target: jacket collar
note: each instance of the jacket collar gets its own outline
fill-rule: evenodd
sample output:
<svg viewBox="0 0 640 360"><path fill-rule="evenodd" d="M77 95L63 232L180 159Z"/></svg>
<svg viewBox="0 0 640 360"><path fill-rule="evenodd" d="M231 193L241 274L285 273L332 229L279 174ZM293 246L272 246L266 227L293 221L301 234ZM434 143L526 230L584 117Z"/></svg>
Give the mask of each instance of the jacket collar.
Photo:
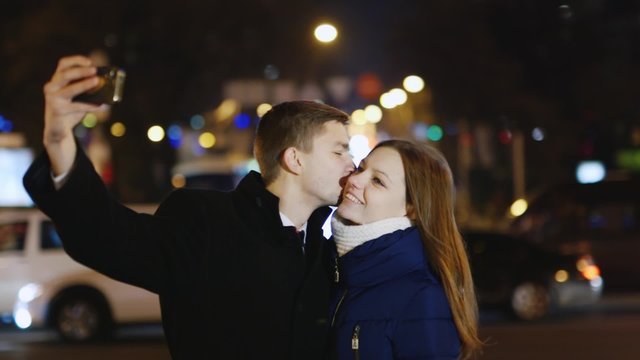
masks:
<svg viewBox="0 0 640 360"><path fill-rule="evenodd" d="M284 232L280 216L279 205L279 198L275 195L266 189L264 182L260 174L255 171L250 171L239 183L234 193L242 198L244 202L249 202L249 204L254 204L261 218L262 225L274 231ZM331 208L327 206L316 209L311 215L307 223L307 239L312 242L310 245L313 246L313 239L322 237L322 226L331 212Z"/></svg>

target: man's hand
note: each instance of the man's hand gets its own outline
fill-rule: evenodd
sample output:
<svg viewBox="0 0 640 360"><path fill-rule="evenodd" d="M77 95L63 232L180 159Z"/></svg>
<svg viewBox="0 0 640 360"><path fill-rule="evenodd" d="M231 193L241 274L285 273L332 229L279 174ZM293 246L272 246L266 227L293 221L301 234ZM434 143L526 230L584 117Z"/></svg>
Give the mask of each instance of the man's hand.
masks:
<svg viewBox="0 0 640 360"><path fill-rule="evenodd" d="M56 70L50 81L44 86L45 104L45 117L43 142L51 162L52 170L55 175L68 172L73 164L77 150L73 136L73 129L82 119L87 112L104 110L104 106L97 106L90 104L71 101L74 97L98 85L99 81L96 75L96 68L88 57L80 56L71 56L60 59Z"/></svg>

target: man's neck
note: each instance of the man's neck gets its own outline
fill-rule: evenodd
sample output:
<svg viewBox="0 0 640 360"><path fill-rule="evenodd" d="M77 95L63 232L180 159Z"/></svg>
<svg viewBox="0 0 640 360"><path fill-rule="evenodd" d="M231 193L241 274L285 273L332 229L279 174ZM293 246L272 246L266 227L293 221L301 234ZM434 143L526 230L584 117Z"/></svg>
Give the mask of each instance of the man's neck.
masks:
<svg viewBox="0 0 640 360"><path fill-rule="evenodd" d="M286 215L294 224L299 229L308 220L312 212L319 206L315 206L315 202L302 192L299 184L281 177L265 188L279 198L279 211Z"/></svg>

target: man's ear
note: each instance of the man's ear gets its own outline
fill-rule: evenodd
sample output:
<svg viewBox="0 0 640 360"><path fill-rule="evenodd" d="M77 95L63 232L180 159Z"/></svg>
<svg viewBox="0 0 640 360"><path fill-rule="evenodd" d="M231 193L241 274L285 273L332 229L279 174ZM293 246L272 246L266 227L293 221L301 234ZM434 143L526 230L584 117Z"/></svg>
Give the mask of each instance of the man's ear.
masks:
<svg viewBox="0 0 640 360"><path fill-rule="evenodd" d="M300 154L299 150L294 147L290 147L285 149L282 156L282 164L285 170L292 173L297 175L301 173L302 169L302 162L300 158Z"/></svg>

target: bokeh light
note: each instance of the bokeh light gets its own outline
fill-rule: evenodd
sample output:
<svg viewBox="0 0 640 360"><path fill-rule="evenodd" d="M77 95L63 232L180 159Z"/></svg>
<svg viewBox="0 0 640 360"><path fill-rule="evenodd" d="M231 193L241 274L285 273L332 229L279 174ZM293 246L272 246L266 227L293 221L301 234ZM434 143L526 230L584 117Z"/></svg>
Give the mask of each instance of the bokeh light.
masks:
<svg viewBox="0 0 640 360"><path fill-rule="evenodd" d="M405 91L399 88L395 88L391 90L390 89L389 94L392 100L391 101L397 106L406 103L407 99L407 95Z"/></svg>
<svg viewBox="0 0 640 360"><path fill-rule="evenodd" d="M357 167L362 159L363 159L368 155L371 150L369 143L369 139L364 135L359 134L351 137L349 143L349 150L352 156L353 156L353 160Z"/></svg>
<svg viewBox="0 0 640 360"><path fill-rule="evenodd" d="M576 171L576 178L578 182L584 184L591 183L595 183L603 180L606 175L606 171L604 165L601 161L583 161L578 164Z"/></svg>
<svg viewBox="0 0 640 360"><path fill-rule="evenodd" d="M443 131L441 127L437 125L433 125L428 127L427 135L428 139L432 141L436 141L436 142L441 140L443 136Z"/></svg>
<svg viewBox="0 0 640 360"><path fill-rule="evenodd" d="M376 105L369 105L365 107L364 112L365 118L367 122L374 123L374 124L380 122L382 118L383 114L381 108Z"/></svg>
<svg viewBox="0 0 640 360"><path fill-rule="evenodd" d="M256 111L258 117L262 118L272 107L272 105L267 103L263 103L259 105L258 104Z"/></svg>
<svg viewBox="0 0 640 360"><path fill-rule="evenodd" d="M154 142L159 142L164 138L165 134L164 129L160 126L158 125L154 125L149 128L147 132L148 139Z"/></svg>
<svg viewBox="0 0 640 360"><path fill-rule="evenodd" d="M171 179L171 183L174 188L181 188L185 186L186 184L186 179L184 175L179 173L174 175L173 175Z"/></svg>
<svg viewBox="0 0 640 360"><path fill-rule="evenodd" d="M513 202L510 208L510 212L511 216L516 217L520 216L525 213L528 207L528 202L524 199L517 199L517 200Z"/></svg>
<svg viewBox="0 0 640 360"><path fill-rule="evenodd" d="M337 38L338 34L336 27L328 23L324 23L316 27L314 31L314 35L316 39L322 43L331 43Z"/></svg>
<svg viewBox="0 0 640 360"><path fill-rule="evenodd" d="M110 133L115 137L121 137L125 135L126 131L126 126L121 122L115 122L111 125L110 129Z"/></svg>
<svg viewBox="0 0 640 360"><path fill-rule="evenodd" d="M351 118L351 122L356 125L364 125L368 122L365 115L365 111L361 109L357 109L352 113Z"/></svg>
<svg viewBox="0 0 640 360"><path fill-rule="evenodd" d="M425 84L423 79L420 77L416 75L411 75L406 77L403 81L403 86L405 90L411 93L417 93L423 90Z"/></svg>
<svg viewBox="0 0 640 360"><path fill-rule="evenodd" d="M204 117L201 115L197 114L193 116L192 116L190 120L190 126L193 128L191 129L197 130L201 129L204 127L205 121Z"/></svg>
<svg viewBox="0 0 640 360"><path fill-rule="evenodd" d="M82 120L82 123L84 127L88 128L92 128L96 126L97 124L98 119L96 115L96 114L89 112L90 113L86 113Z"/></svg>
<svg viewBox="0 0 640 360"><path fill-rule="evenodd" d="M214 146L216 142L216 138L214 134L210 132L204 132L199 136L198 141L198 142L201 147L206 149L210 148Z"/></svg>

